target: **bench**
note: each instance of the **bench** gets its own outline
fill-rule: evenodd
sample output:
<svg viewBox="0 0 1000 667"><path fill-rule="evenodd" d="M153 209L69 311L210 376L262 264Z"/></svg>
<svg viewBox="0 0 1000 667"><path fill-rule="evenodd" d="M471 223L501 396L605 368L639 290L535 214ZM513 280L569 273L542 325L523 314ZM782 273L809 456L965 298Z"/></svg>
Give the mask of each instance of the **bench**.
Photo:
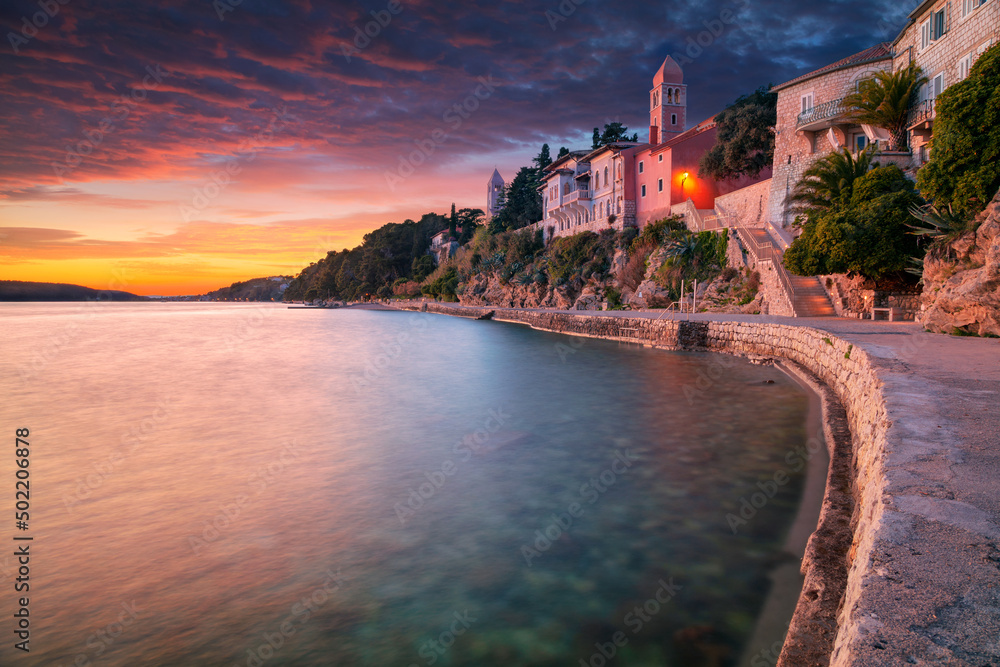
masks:
<svg viewBox="0 0 1000 667"><path fill-rule="evenodd" d="M904 313L903 309L895 307L872 307L871 310L872 316L872 320L877 320L876 313L884 312L886 315L885 319L889 321L900 321L904 319Z"/></svg>

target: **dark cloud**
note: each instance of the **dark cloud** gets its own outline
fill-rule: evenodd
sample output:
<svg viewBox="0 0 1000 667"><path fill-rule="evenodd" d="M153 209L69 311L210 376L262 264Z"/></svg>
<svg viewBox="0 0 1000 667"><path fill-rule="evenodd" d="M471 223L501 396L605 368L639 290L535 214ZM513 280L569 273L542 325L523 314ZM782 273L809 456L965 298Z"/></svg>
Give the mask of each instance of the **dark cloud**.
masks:
<svg viewBox="0 0 1000 667"><path fill-rule="evenodd" d="M741 94L768 83L779 83L895 36L911 6L881 0L798 3L758 0L723 2L572 1L471 3L426 0L402 1L402 11L385 25L388 1L345 2L245 0L220 16L209 0L183 0L162 8L117 0L68 2L15 53L8 37L40 10L37 2L6 1L0 15L4 38L0 51L0 190L21 191L38 185L106 178L165 178L183 176L206 155L230 154L267 123L269 110L285 106L295 118L273 142L292 159L328 158L331 163L390 168L404 146L441 125L444 112L473 93L480 77L492 76L501 85L451 137L446 155L455 160L523 146L526 158L542 140L557 143L588 135L591 127L616 118L646 135L646 95L654 72L668 53L683 57L692 124L712 115ZM75 146L83 147L126 96L131 101L127 116L113 123L73 169L57 170ZM163 81L143 89L148 66L166 71ZM379 32L355 51L356 30L375 32Z"/></svg>

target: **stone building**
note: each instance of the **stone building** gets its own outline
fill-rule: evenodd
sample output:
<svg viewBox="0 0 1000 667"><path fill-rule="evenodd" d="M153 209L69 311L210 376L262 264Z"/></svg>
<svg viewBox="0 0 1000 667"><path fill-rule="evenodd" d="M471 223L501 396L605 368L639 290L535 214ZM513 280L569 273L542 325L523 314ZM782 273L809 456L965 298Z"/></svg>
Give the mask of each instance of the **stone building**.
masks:
<svg viewBox="0 0 1000 667"><path fill-rule="evenodd" d="M847 111L842 104L843 98L856 90L859 82L872 77L876 71L891 69L893 60L890 44L882 43L826 66L776 86L772 90L777 93L777 116L774 158L768 208L768 219L777 228L788 228L795 218L787 203L787 198L806 170L819 158L846 147L853 151L864 149L876 135L876 129L863 127L849 120Z"/></svg>
<svg viewBox="0 0 1000 667"><path fill-rule="evenodd" d="M920 66L930 82L921 89L919 102L909 118L910 144L918 167L929 159L929 144L933 129L936 98L949 86L966 78L977 57L1000 40L1000 2L988 0L925 0L910 13L907 24L892 44L894 70L906 67L912 62Z"/></svg>
<svg viewBox="0 0 1000 667"><path fill-rule="evenodd" d="M719 182L698 177L699 158L715 144L716 128L713 118L687 129L687 87L683 82L683 70L668 56L654 76L648 102L650 118L649 143L618 142L589 151L575 151L555 161L546 168L540 190L543 198L543 220L535 224L546 230L546 239L589 231L644 225L672 214L680 204L688 203L695 209L711 211L715 198L769 178L771 169L766 169L756 179L745 178Z"/></svg>

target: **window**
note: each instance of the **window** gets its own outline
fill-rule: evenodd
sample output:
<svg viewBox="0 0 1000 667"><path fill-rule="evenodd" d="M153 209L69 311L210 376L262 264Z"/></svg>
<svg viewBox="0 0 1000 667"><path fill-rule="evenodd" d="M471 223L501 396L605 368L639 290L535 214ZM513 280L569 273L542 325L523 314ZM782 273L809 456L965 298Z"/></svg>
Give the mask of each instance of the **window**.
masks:
<svg viewBox="0 0 1000 667"><path fill-rule="evenodd" d="M960 59L958 65L958 76L959 80L964 80L968 75L971 68L972 60L972 55L970 54Z"/></svg>
<svg viewBox="0 0 1000 667"><path fill-rule="evenodd" d="M967 17L971 13L980 6L984 4L988 0L963 0L963 9L962 14L963 18Z"/></svg>
<svg viewBox="0 0 1000 667"><path fill-rule="evenodd" d="M600 172L598 171L595 175L595 185L594 183L595 192L600 186Z"/></svg>
<svg viewBox="0 0 1000 667"><path fill-rule="evenodd" d="M646 197L646 186L644 183L641 187L641 197Z"/></svg>
<svg viewBox="0 0 1000 667"><path fill-rule="evenodd" d="M569 183L565 183L563 189L563 194L567 196L570 192L570 187Z"/></svg>
<svg viewBox="0 0 1000 667"><path fill-rule="evenodd" d="M855 136L855 141L854 150L857 152L864 150L868 143L867 136L863 134Z"/></svg>
<svg viewBox="0 0 1000 667"><path fill-rule="evenodd" d="M644 161L640 161L638 167L638 173L640 173L640 174L644 173Z"/></svg>
<svg viewBox="0 0 1000 667"><path fill-rule="evenodd" d="M943 79L943 72L934 77L931 81L929 91L929 99L934 100L940 95L944 88Z"/></svg>
<svg viewBox="0 0 1000 667"><path fill-rule="evenodd" d="M608 169L606 166L604 169L604 180L606 186L608 182Z"/></svg>
<svg viewBox="0 0 1000 667"><path fill-rule="evenodd" d="M658 156L658 162L662 163L663 159L663 155L662 154Z"/></svg>
<svg viewBox="0 0 1000 667"><path fill-rule="evenodd" d="M928 19L921 24L921 44L920 49L926 49L930 45L931 41L931 21L932 20Z"/></svg>
<svg viewBox="0 0 1000 667"><path fill-rule="evenodd" d="M662 192L663 190L663 179L661 178L662 179L658 179L658 192Z"/></svg>
<svg viewBox="0 0 1000 667"><path fill-rule="evenodd" d="M947 7L931 14L930 22L931 26L931 40L937 40L944 36L947 30L946 17Z"/></svg>
<svg viewBox="0 0 1000 667"><path fill-rule="evenodd" d="M669 104L673 104L673 89L668 89L668 93L667 102Z"/></svg>
<svg viewBox="0 0 1000 667"><path fill-rule="evenodd" d="M658 92L654 92L653 94L653 98L652 105L654 108L658 106Z"/></svg>
<svg viewBox="0 0 1000 667"><path fill-rule="evenodd" d="M801 96L801 106L800 113L804 113L811 112L814 107L814 96L811 92Z"/></svg>
<svg viewBox="0 0 1000 667"><path fill-rule="evenodd" d="M677 125L677 114L671 114L671 124L673 125Z"/></svg>

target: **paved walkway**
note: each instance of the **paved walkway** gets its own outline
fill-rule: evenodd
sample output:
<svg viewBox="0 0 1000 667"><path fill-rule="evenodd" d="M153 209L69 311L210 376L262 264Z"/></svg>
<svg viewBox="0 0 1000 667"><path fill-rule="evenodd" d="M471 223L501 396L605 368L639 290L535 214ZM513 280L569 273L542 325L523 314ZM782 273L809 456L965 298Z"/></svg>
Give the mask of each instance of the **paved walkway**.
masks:
<svg viewBox="0 0 1000 667"><path fill-rule="evenodd" d="M918 324L835 318L798 318L752 315L695 314L671 316L675 319L765 322L811 327L827 331L868 352L882 381L894 434L886 460L888 497L892 498L882 526L891 539L875 546L873 571L863 583L864 592L852 618L860 620L864 641L854 643L851 665L1000 665L1000 340L928 334ZM587 316L660 318L663 311L558 311L530 309Z"/></svg>

